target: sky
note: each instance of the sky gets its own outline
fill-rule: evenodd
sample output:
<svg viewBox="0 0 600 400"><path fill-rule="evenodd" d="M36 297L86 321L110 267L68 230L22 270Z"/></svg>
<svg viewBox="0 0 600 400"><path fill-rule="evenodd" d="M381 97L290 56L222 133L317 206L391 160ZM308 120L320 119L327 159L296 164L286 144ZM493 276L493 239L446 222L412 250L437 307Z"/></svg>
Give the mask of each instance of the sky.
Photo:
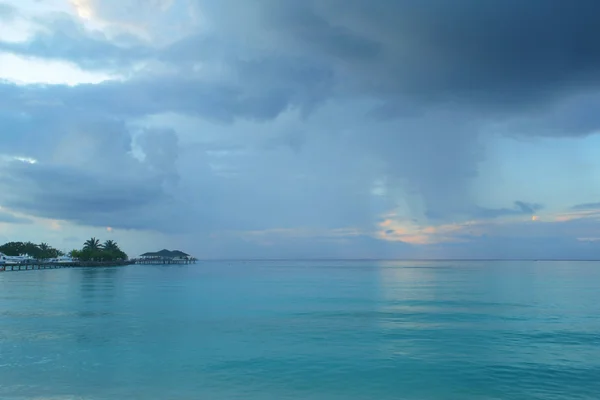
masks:
<svg viewBox="0 0 600 400"><path fill-rule="evenodd" d="M179 249L201 258L570 258L600 258L600 46L599 1L581 0L574 4L560 0L369 0L0 0L0 242L18 240L45 241L64 251L77 248L89 237L117 240L130 256L162 248Z"/></svg>

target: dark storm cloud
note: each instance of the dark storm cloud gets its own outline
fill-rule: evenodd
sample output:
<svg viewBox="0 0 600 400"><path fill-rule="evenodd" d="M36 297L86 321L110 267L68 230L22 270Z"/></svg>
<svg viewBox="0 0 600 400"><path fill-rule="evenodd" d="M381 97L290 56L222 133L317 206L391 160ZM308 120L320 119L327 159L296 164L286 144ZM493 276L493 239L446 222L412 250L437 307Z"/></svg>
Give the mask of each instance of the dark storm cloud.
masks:
<svg viewBox="0 0 600 400"><path fill-rule="evenodd" d="M265 7L264 18L269 22L265 27L283 32L291 40L301 45L306 45L318 49L321 53L333 57L337 57L352 62L374 59L381 55L382 47L379 42L363 36L346 27L335 25L311 8L310 2L274 2Z"/></svg>
<svg viewBox="0 0 600 400"><path fill-rule="evenodd" d="M382 76L420 97L445 98L451 100L482 100L505 105L531 100L539 100L560 95L574 86L598 82L597 73L600 67L600 50L594 38L600 35L600 28L593 17L600 12L600 4L592 0L586 0L573 4L558 0L537 0L525 2L514 0L492 2L475 0L465 0L450 2L438 0L426 1L407 0L403 1L379 0L368 4L356 0L348 2L336 2L338 7L348 7L357 18L357 27L370 30L387 42L389 52L388 67L389 75Z"/></svg>
<svg viewBox="0 0 600 400"><path fill-rule="evenodd" d="M353 88L392 100L407 94L424 101L455 101L499 106L509 108L555 99L570 91L584 89L591 84L597 84L600 65L600 53L595 37L600 37L600 28L594 17L600 13L600 4L593 0L570 3L559 0L535 0L526 2L511 0L493 2L474 0L447 1L437 0L377 0L367 3L360 0L337 0L300 2L263 0L250 3L259 12L249 13L244 20L223 11L236 2L229 1L219 6L199 1L209 15L217 19L227 33L241 37L250 33L254 39L279 44L281 51L327 60L336 67L340 77L348 78L344 89Z"/></svg>
<svg viewBox="0 0 600 400"><path fill-rule="evenodd" d="M86 226L107 227L122 229L152 230L167 233L181 233L198 232L196 224L204 222L201 215L196 213L195 209L175 198L168 191L169 187L158 177L151 175L120 176L115 173L103 174L99 172L90 173L76 167L65 166L61 167L37 164L33 165L14 161L10 166L0 169L0 202L14 211L43 218L63 220Z"/></svg>
<svg viewBox="0 0 600 400"><path fill-rule="evenodd" d="M521 2L514 0L490 3L471 0L456 1L376 0L368 4L356 0L344 1L306 2L257 0L243 6L256 9L242 22L223 10L230 1L219 7L199 2L208 15L215 18L217 31L206 35L192 35L161 49L150 50L140 45L121 48L101 36L84 31L78 24L61 19L57 29L21 44L4 44L4 48L26 54L63 58L88 67L98 68L118 62L129 63L138 59L152 58L181 67L188 61L224 61L241 75L241 82L264 81L267 98L258 96L234 102L240 113L268 101L270 110L281 110L294 99L310 97L316 102L331 95L330 90L317 90L327 78L323 71L328 71L341 91L368 94L387 104L386 109L402 113L394 104L405 104L407 96L415 101L466 103L478 108L487 103L492 114L509 109L519 114L524 106L551 102L571 93L589 90L599 82L600 50L593 38L600 37L600 28L593 17L600 12L600 6L596 1L582 0L575 6L558 0ZM164 82L142 82L149 92L178 92L196 92L196 96L182 96L180 109L191 113L195 104L208 97L204 87L196 87L184 78ZM218 105L211 111L216 114L221 107L233 107L227 99L243 97L236 88L226 86L213 100ZM261 109L262 118L272 118L278 114ZM585 130L594 129L599 123L594 119Z"/></svg>
<svg viewBox="0 0 600 400"><path fill-rule="evenodd" d="M0 177L0 183L3 189L0 197L3 204L12 209L42 217L69 220L108 227L118 218L134 211L138 211L152 202L159 200L162 194L152 182L138 182L127 180L120 180L113 175L106 179L100 175L87 173L84 171L66 167L56 167L15 162L8 168L4 168Z"/></svg>
<svg viewBox="0 0 600 400"><path fill-rule="evenodd" d="M590 81L590 86L579 93L573 93L561 101L549 107L530 110L525 114L508 117L506 125L508 131L517 134L523 134L552 137L569 136L575 137L593 134L600 130L600 119L598 111L600 104L600 94L595 86Z"/></svg>
<svg viewBox="0 0 600 400"><path fill-rule="evenodd" d="M454 1L378 0L368 3L357 0L330 0L322 2L270 1L250 1L245 7L258 9L241 23L233 15L222 11L230 1L218 7L199 2L208 15L216 18L218 30L213 38L183 39L165 50L175 64L183 58L202 60L214 55L218 44L234 49L241 42L231 39L232 32L242 36L264 40L274 53L320 60L335 67L339 78L354 78L343 84L348 87L358 86L385 99L410 94L424 100L483 101L510 107L532 101L544 101L561 96L567 91L583 89L598 82L597 74L600 68L600 50L594 38L600 36L600 28L595 18L600 12L600 4L593 0L581 0L575 5L559 0L547 0L490 2L473 0ZM22 50L27 53L63 57L76 62L95 60L97 67L103 64L101 58L137 57L149 55L140 45L123 54L103 38L93 39L75 24L61 19L56 39L37 39ZM259 52L260 44L246 43L244 52ZM212 42L210 52L204 44Z"/></svg>

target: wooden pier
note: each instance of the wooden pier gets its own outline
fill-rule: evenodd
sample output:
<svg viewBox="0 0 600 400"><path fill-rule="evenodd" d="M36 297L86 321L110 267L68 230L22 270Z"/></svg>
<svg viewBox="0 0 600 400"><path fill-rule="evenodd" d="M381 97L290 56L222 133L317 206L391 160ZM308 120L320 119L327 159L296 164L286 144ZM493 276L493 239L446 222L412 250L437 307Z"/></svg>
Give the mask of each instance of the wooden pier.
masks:
<svg viewBox="0 0 600 400"><path fill-rule="evenodd" d="M135 264L150 265L183 265L196 264L198 260L194 258L184 259L162 258L139 258L125 261L119 261L105 262L101 261L73 262L57 262L53 263L38 261L31 261L20 263L0 264L0 272L38 270L53 269L99 267L115 267Z"/></svg>
<svg viewBox="0 0 600 400"><path fill-rule="evenodd" d="M0 264L0 272L13 271L39 270L48 269L80 268L83 267L114 267L134 264L134 261L124 261L102 262L98 261L58 263L39 262L31 261L31 262L8 264Z"/></svg>

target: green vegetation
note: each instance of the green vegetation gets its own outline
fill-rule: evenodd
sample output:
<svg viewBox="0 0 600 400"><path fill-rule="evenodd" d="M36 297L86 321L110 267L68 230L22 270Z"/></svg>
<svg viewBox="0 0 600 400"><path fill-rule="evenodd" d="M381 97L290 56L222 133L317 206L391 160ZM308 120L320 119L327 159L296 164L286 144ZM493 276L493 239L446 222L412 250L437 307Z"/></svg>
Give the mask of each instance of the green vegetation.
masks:
<svg viewBox="0 0 600 400"><path fill-rule="evenodd" d="M72 250L69 254L72 258L76 258L82 261L112 261L127 260L128 258L127 254L122 251L116 242L112 240L108 240L101 244L99 240L95 238L91 238L85 242L83 248L80 250Z"/></svg>
<svg viewBox="0 0 600 400"><path fill-rule="evenodd" d="M73 250L69 252L69 256L84 261L111 261L128 260L127 254L122 251L117 243L112 240L108 240L102 243L96 238L91 238L85 242L81 250ZM63 252L52 247L46 243L36 244L29 242L10 242L0 246L0 252L8 256L17 256L25 254L39 260L43 260L57 258L65 255Z"/></svg>
<svg viewBox="0 0 600 400"><path fill-rule="evenodd" d="M49 259L58 257L65 254L61 251L51 247L47 243L35 244L31 242L10 242L0 246L0 252L8 256L18 256L24 254L26 254L36 259Z"/></svg>

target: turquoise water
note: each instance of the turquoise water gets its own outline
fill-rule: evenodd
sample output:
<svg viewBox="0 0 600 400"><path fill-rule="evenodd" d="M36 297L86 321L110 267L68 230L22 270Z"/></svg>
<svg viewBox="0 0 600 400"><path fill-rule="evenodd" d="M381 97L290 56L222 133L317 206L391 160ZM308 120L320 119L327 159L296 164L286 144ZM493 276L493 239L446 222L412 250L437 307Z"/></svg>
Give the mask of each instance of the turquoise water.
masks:
<svg viewBox="0 0 600 400"><path fill-rule="evenodd" d="M57 270L0 273L0 399L88 400L121 399L167 400L274 399L391 399L424 400L598 399L600 388L600 262L327 262L217 262L186 266L137 266L117 268Z"/></svg>

